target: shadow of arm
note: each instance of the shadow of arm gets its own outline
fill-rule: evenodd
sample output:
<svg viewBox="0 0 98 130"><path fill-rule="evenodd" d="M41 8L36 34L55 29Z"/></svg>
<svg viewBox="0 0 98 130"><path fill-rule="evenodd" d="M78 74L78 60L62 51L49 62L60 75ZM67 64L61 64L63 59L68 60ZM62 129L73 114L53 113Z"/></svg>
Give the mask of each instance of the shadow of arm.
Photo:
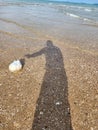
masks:
<svg viewBox="0 0 98 130"><path fill-rule="evenodd" d="M44 53L44 49L41 50L35 53L31 54L26 54L25 57L30 58L39 56L43 54Z"/></svg>

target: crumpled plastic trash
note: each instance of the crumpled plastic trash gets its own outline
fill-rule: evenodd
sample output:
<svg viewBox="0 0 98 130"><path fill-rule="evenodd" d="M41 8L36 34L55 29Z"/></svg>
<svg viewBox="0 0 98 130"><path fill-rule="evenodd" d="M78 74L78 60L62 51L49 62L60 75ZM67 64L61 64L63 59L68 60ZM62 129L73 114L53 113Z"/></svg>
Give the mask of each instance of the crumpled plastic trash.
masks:
<svg viewBox="0 0 98 130"><path fill-rule="evenodd" d="M9 71L14 72L20 71L22 68L22 62L21 64L20 60L16 60L12 62L9 66Z"/></svg>

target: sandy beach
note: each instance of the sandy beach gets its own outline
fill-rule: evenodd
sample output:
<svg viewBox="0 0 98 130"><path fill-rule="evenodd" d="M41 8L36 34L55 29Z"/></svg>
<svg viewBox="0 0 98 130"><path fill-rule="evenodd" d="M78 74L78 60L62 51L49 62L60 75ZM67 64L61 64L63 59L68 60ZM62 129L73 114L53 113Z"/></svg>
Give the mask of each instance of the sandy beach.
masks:
<svg viewBox="0 0 98 130"><path fill-rule="evenodd" d="M36 103L38 99L41 92L44 74L45 74L46 70L45 66L46 62L45 55L43 54L34 58L29 58L31 59L26 58L25 55L34 53L40 51L41 49L46 47L46 43L48 39L34 39L36 40L31 39L21 38L17 38L7 34L0 32L0 62L1 60L0 67L0 86L1 110L0 108L1 118L0 116L1 124L0 129L3 130L24 130L31 130L34 119L34 116L36 109L37 104ZM98 95L97 97L98 73L98 60L97 55L92 54L81 50L78 48L74 48L63 43L54 41L51 39L54 45L58 47L61 51L63 58L64 66L67 77L68 87L68 100L70 104L71 123L73 127L73 129L78 130L97 130L97 101ZM10 72L9 73L8 66L13 60L18 59L22 59L20 58L24 59L24 65L23 70L15 74ZM47 128L51 126L51 125L47 123ZM62 130L66 130L65 129L62 125L61 128ZM54 93L56 93L56 87L55 85ZM43 111L39 111L43 113L40 116L44 115ZM62 102L61 106L65 106ZM43 120L47 120L47 122L49 122L47 118ZM42 128L37 128L35 129L39 130ZM54 126L53 130L57 129ZM49 109L47 105L47 110ZM48 104L50 103L47 100ZM61 82L63 82L62 80L61 78ZM56 106L55 102L54 105ZM45 95L44 98L46 98ZM14 42L15 44L12 43Z"/></svg>
<svg viewBox="0 0 98 130"><path fill-rule="evenodd" d="M0 29L0 103L0 130L97 130L98 128L98 49L97 36L98 28L92 27L87 26L85 31L85 25L72 27L72 24L67 32L66 30L69 28L68 23L62 25L63 21L59 21L62 23L48 22L46 18L46 25L40 20L36 25L32 24L33 27L27 26L26 25L27 20L20 24L17 24L17 22L12 22L11 20L6 20L3 15L0 19L1 26ZM11 73L8 68L10 63L18 59L22 60L23 64L23 69L16 73ZM62 19L63 19L63 15L59 14ZM75 33L71 30L76 29ZM14 21L13 17L15 16L11 16L13 20ZM38 23L42 22L41 25Z"/></svg>

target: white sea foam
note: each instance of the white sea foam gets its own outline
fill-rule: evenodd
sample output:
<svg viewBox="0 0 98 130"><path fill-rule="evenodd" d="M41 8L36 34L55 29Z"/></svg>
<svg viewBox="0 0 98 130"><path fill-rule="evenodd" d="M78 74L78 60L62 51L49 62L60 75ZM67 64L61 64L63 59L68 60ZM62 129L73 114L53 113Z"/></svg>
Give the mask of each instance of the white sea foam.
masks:
<svg viewBox="0 0 98 130"><path fill-rule="evenodd" d="M88 25L98 26L98 22L91 19L85 18L82 19L87 22L88 23L90 24Z"/></svg>
<svg viewBox="0 0 98 130"><path fill-rule="evenodd" d="M85 21L90 21L86 18L82 19Z"/></svg>
<svg viewBox="0 0 98 130"><path fill-rule="evenodd" d="M74 14L68 13L66 13L67 15L75 18L81 18L79 16Z"/></svg>
<svg viewBox="0 0 98 130"><path fill-rule="evenodd" d="M85 7L85 11L90 12L93 10L86 8Z"/></svg>
<svg viewBox="0 0 98 130"><path fill-rule="evenodd" d="M91 20L87 18L83 18L84 21L91 21Z"/></svg>

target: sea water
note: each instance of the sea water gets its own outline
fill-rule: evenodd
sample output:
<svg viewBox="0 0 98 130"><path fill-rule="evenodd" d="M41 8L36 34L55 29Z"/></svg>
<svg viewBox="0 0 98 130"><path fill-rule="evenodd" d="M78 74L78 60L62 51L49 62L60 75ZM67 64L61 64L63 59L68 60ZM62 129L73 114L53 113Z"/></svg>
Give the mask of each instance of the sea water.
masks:
<svg viewBox="0 0 98 130"><path fill-rule="evenodd" d="M97 52L98 46L98 5L96 4L73 3L63 2L58 2L50 0L0 0L0 31L13 33L15 34L33 36L39 35L45 37L53 38L60 41L66 42L66 40L70 40L76 45L81 44L82 46L84 45L92 49L93 47Z"/></svg>
<svg viewBox="0 0 98 130"><path fill-rule="evenodd" d="M43 6L41 5L45 6L45 5L50 7L58 9L58 11L59 11L66 15L67 16L80 19L80 20L85 21L92 22L93 24L97 24L98 26L98 4L91 4L79 3L59 2L54 1L50 0L0 0L0 6L7 6L18 5L20 6L25 5L25 6L27 5L38 6L36 5L41 6L39 5Z"/></svg>

